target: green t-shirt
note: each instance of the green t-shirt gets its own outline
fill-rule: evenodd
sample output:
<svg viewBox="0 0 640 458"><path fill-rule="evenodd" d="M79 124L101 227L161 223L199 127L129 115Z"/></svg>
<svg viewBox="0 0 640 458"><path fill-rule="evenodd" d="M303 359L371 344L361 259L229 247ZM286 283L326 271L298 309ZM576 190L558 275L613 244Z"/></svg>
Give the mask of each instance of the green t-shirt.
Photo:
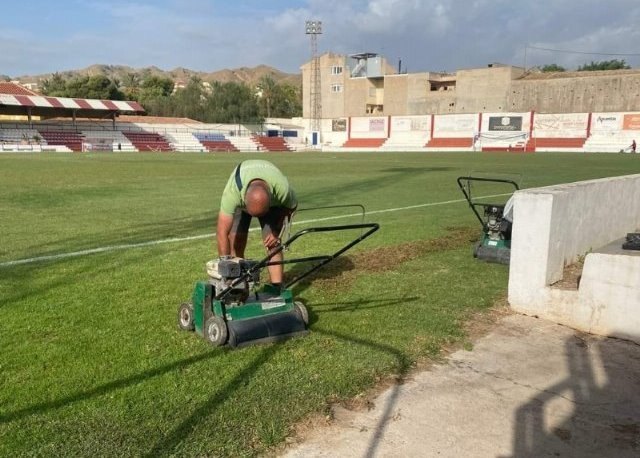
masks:
<svg viewBox="0 0 640 458"><path fill-rule="evenodd" d="M285 207L293 210L297 205L297 199L295 193L289 184L287 179L277 167L268 161L262 160L245 160L239 165L240 169L239 175L242 187L239 191L236 176L236 169L235 167L224 189L220 205L220 211L231 216L237 207L245 208L245 194L250 182L257 179L265 181L269 187L271 194L271 207Z"/></svg>

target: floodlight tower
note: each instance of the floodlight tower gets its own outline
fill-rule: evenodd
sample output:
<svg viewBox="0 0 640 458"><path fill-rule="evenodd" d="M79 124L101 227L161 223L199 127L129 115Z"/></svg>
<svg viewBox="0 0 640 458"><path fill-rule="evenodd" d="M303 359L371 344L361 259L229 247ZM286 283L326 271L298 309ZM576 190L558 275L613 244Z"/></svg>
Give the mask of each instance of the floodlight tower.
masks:
<svg viewBox="0 0 640 458"><path fill-rule="evenodd" d="M305 22L305 33L310 36L311 48L310 88L310 115L311 121L310 126L312 132L317 132L316 136L320 135L320 126L322 114L321 91L321 82L320 65L317 46L317 36L322 33L322 21L309 20ZM319 138L317 140L319 144Z"/></svg>

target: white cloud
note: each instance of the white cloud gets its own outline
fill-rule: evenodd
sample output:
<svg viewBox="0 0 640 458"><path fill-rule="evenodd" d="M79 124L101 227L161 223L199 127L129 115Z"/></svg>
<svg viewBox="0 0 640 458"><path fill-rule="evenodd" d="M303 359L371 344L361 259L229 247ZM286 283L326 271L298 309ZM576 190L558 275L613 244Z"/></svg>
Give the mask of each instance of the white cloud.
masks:
<svg viewBox="0 0 640 458"><path fill-rule="evenodd" d="M209 71L225 68L266 64L294 73L309 57L309 42L303 29L305 19L323 20L324 32L319 38L319 50L347 53L369 51L384 54L392 64L401 57L410 71L429 70L438 71L483 66L492 61L523 65L525 44L548 48L594 52L635 53L640 35L640 4L637 0L541 0L534 2L507 0L299 0L291 7L280 6L292 2L241 3L234 9L220 0L113 1L79 0L80 4L104 18L100 26L78 32L71 26L66 36L43 34L35 21L33 32L0 31L0 69L11 74L60 70L100 63L140 66L155 65L165 68L180 66ZM529 65L552 63L574 67L593 60L607 60L616 56L583 55L545 52L528 49L527 60ZM640 57L629 56L624 59L633 66L640 66Z"/></svg>

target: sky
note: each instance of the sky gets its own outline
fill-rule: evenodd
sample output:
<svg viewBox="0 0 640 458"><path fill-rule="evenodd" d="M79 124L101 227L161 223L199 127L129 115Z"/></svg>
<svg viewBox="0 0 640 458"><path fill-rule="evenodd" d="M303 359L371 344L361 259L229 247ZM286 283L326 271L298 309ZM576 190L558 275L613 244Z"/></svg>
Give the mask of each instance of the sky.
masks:
<svg viewBox="0 0 640 458"><path fill-rule="evenodd" d="M381 53L395 68L402 59L402 69L410 72L427 71L439 72L482 67L495 62L527 67L555 63L571 69L592 61L623 59L633 67L640 67L640 0L632 0L325 0L32 0L3 2L0 18L0 73L14 77L83 68L92 64L127 65L138 68L154 65L166 70L180 67L209 72L226 68L251 67L263 64L296 74L301 65L311 58L310 38L304 34L304 22L311 19L323 21L323 34L318 37L318 50L347 54L365 52ZM542 48L568 52L547 51Z"/></svg>

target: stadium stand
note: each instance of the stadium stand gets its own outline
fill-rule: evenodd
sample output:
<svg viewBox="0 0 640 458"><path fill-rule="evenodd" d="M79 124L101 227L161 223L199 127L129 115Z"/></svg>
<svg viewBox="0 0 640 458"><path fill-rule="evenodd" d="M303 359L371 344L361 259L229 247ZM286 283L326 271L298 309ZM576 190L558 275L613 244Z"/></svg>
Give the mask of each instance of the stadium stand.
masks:
<svg viewBox="0 0 640 458"><path fill-rule="evenodd" d="M526 147L527 151L583 151L583 147L588 134L589 113L557 114L542 114L534 113L532 135L528 140Z"/></svg>
<svg viewBox="0 0 640 458"><path fill-rule="evenodd" d="M502 151L509 152L524 152L526 148L528 134L525 132L513 132L504 134L484 133L479 134L478 139L481 151L486 152L498 152Z"/></svg>
<svg viewBox="0 0 640 458"><path fill-rule="evenodd" d="M41 152L46 144L46 142L35 129L27 129L5 128L0 125L0 151Z"/></svg>
<svg viewBox="0 0 640 458"><path fill-rule="evenodd" d="M474 146L474 139L478 133L480 116L477 114L452 114L450 115L434 115L431 121L431 138L425 145L429 150L436 151L471 151Z"/></svg>
<svg viewBox="0 0 640 458"><path fill-rule="evenodd" d="M525 113L483 113L479 115L479 121L480 127L479 131L475 136L476 141L474 147L484 152L502 151L515 152L525 152L527 141L530 135L532 117L533 115L530 111Z"/></svg>
<svg viewBox="0 0 640 458"><path fill-rule="evenodd" d="M260 151L261 146L254 141L253 137L247 136L231 136L227 138L235 147L239 151L243 151L247 152L252 151Z"/></svg>
<svg viewBox="0 0 640 458"><path fill-rule="evenodd" d="M285 141L283 137L253 136L254 141L260 145L261 149L272 152L291 151L291 149Z"/></svg>
<svg viewBox="0 0 640 458"><path fill-rule="evenodd" d="M75 152L82 151L82 148L84 139L79 133L60 130L39 130L39 134L45 139L48 145L59 145L66 146L70 150Z"/></svg>
<svg viewBox="0 0 640 458"><path fill-rule="evenodd" d="M429 148L442 148L453 149L462 148L467 149L473 146L473 137L443 137L441 138L432 138L425 146Z"/></svg>
<svg viewBox="0 0 640 458"><path fill-rule="evenodd" d="M223 134L214 133L196 132L194 135L204 147L206 147L208 151L233 152L239 151L234 144L229 141Z"/></svg>
<svg viewBox="0 0 640 458"><path fill-rule="evenodd" d="M592 113L590 117L590 122L589 126L590 134L583 148L585 152L631 152L630 144L635 140L637 144L640 140L640 113Z"/></svg>
<svg viewBox="0 0 640 458"><path fill-rule="evenodd" d="M93 130L83 130L82 133L84 140L85 150L104 151L111 151L134 152L138 150L135 147L127 137L122 132L111 130L101 130L97 131Z"/></svg>
<svg viewBox="0 0 640 458"><path fill-rule="evenodd" d="M172 151L171 146L164 137L159 134L152 132L122 132L139 151Z"/></svg>
<svg viewBox="0 0 640 458"><path fill-rule="evenodd" d="M391 117L389 133L388 138L381 148L382 150L399 151L424 151L430 136L430 127L432 115L426 115L423 116Z"/></svg>
<svg viewBox="0 0 640 458"><path fill-rule="evenodd" d="M291 139L283 135L290 130L275 128L257 133L249 127L236 124L206 124L187 119L167 118L165 122L139 122L143 120L160 121L164 118L120 115L113 118L77 118L73 120L65 117L26 121L10 106L7 112L3 103L7 97L30 97L38 100L43 97L18 95L12 96L0 94L0 113L6 116L0 120L0 151L98 151L153 151L220 152L293 151L316 147L325 151L443 151L612 152L630 152L632 142L640 143L640 112L539 114L535 113L480 113L470 114L373 117L371 119L362 117L322 121L321 145L311 146L309 132L305 134L303 128Z"/></svg>
<svg viewBox="0 0 640 458"><path fill-rule="evenodd" d="M177 131L173 132L165 131L162 135L167 140L174 151L187 152L202 152L206 150L205 146L190 132L182 131Z"/></svg>
<svg viewBox="0 0 640 458"><path fill-rule="evenodd" d="M526 151L567 151L572 150L581 151L587 138L555 137L532 137L527 140L526 147Z"/></svg>
<svg viewBox="0 0 640 458"><path fill-rule="evenodd" d="M341 146L344 148L361 148L374 149L379 148L386 142L387 138L350 138Z"/></svg>
<svg viewBox="0 0 640 458"><path fill-rule="evenodd" d="M640 132L609 131L611 132L604 131L602 132L595 132L585 141L582 149L586 152L610 152L614 153L623 152L630 152L630 145L634 139L638 142L640 142Z"/></svg>

